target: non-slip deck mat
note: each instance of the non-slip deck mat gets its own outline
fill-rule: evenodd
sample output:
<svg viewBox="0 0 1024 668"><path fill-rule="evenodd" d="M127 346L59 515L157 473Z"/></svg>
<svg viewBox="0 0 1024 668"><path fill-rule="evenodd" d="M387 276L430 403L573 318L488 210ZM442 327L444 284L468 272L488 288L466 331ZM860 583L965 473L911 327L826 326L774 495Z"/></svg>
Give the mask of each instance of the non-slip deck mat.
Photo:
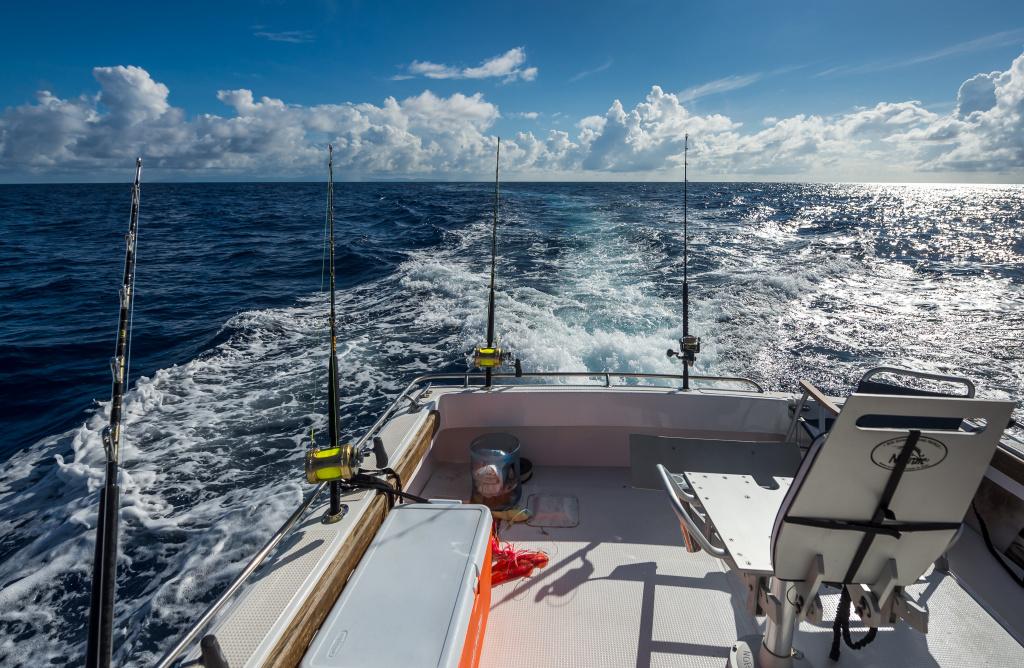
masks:
<svg viewBox="0 0 1024 668"><path fill-rule="evenodd" d="M572 494L579 499L579 525L572 528L544 528L516 525L501 534L518 547L545 550L552 562L528 580L494 586L480 666L486 668L610 666L723 666L732 643L738 637L763 631L763 619L756 622L746 614L741 585L721 562L702 553L686 553L677 522L662 492L632 489L629 468L535 468L533 479L524 484L523 501L531 494ZM952 579L933 570L923 582L908 589L913 598L926 598L930 612L930 634L922 635L905 625L881 630L875 642L859 652L844 647L839 663L830 662L831 623L824 627L802 624L793 644L815 666L997 666L1024 665L1024 649ZM468 494L468 465L441 464L425 491L427 496ZM823 590L826 620L833 619L839 594ZM864 634L853 619L855 639Z"/></svg>

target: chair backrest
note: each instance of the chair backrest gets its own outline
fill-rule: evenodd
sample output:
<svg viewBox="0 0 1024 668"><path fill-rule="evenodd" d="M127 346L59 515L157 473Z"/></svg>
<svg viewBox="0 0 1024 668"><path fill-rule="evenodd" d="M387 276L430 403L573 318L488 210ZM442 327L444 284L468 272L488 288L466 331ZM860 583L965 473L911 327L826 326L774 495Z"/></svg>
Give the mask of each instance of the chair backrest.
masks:
<svg viewBox="0 0 1024 668"><path fill-rule="evenodd" d="M861 421L861 426L903 429L909 429L913 428L924 429L955 430L960 426L961 418L955 416L936 418L916 418L912 416L879 416L869 420ZM856 392L860 394L877 394L884 395L948 397L963 396L934 392L862 379L858 384Z"/></svg>
<svg viewBox="0 0 1024 668"><path fill-rule="evenodd" d="M826 581L843 582L864 536L864 531L793 523L802 520L871 522L902 450L914 421L935 424L934 418L947 418L959 425L963 417L985 420L985 429L973 432L923 428L914 452L888 506L897 522L928 524L960 524L988 466L1015 405L1011 402L960 398L865 395L855 393L847 399L830 433L809 450L782 504L772 532L772 562L776 577L786 581L804 580L816 554L823 555ZM878 533L850 583L875 584L891 558L897 560L897 586L911 585L945 550L957 529L902 531L900 537ZM900 418L901 428L866 426L879 423L879 416Z"/></svg>

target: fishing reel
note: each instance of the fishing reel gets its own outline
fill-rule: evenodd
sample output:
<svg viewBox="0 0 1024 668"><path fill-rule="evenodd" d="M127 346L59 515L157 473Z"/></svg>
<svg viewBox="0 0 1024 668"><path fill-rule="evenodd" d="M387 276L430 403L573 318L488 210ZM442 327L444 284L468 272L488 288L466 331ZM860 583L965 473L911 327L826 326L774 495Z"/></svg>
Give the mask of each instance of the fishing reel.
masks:
<svg viewBox="0 0 1024 668"><path fill-rule="evenodd" d="M478 368L496 368L506 366L511 358L511 352L495 347L477 347L474 352L474 365Z"/></svg>
<svg viewBox="0 0 1024 668"><path fill-rule="evenodd" d="M350 443L337 447L319 448L311 448L307 453L305 461L305 469L307 481L313 484L330 481L351 479L358 471L366 457L372 452L375 457L376 469L385 469L388 465L388 457L382 439L374 436L370 449L364 448L358 451Z"/></svg>
<svg viewBox="0 0 1024 668"><path fill-rule="evenodd" d="M502 367L511 365L512 356L512 352L496 347L478 347L473 351L474 364L477 368L493 370ZM516 377L522 377L521 359L515 358L514 365L516 373Z"/></svg>
<svg viewBox="0 0 1024 668"><path fill-rule="evenodd" d="M678 352L671 349L666 350L668 358L677 357L684 361L687 366L692 367L695 362L696 356L700 351L700 337L696 337L691 335L687 335L679 339L680 349Z"/></svg>

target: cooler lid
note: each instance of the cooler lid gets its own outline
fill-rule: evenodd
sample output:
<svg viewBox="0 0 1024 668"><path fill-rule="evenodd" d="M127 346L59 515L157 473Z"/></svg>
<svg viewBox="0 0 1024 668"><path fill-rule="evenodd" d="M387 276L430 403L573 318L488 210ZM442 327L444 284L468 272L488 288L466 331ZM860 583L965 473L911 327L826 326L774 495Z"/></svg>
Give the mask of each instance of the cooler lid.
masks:
<svg viewBox="0 0 1024 668"><path fill-rule="evenodd" d="M477 583L490 536L491 514L486 505L410 504L394 508L385 520L303 659L303 668L354 668L371 666L381 668L432 668L458 665L470 621Z"/></svg>

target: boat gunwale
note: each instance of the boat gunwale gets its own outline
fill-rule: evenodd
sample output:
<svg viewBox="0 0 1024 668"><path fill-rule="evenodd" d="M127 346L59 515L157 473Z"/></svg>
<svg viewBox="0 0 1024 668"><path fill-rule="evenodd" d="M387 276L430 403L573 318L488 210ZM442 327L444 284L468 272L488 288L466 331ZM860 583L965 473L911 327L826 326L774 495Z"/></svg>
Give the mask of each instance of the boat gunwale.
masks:
<svg viewBox="0 0 1024 668"><path fill-rule="evenodd" d="M289 533L294 526L309 509L327 486L327 482L321 482L263 548L252 558L242 572L164 656L156 668L170 668L180 662L189 646L200 633L238 592L244 584ZM525 372L518 375L514 373L494 373L491 378L498 380L517 378L605 378L604 385L588 385L528 384L502 383L500 388L526 391L553 390L578 391L587 389L636 391L667 390L680 391L684 388L657 386L611 385L611 380L629 378L683 381L683 374L662 374L635 372ZM461 381L463 389L490 392L498 388L484 388L485 375L466 372L425 374L414 378L354 445L357 452L396 414L406 399L410 402L410 413L420 409L422 395L433 387L430 383L437 381ZM734 392L764 396L784 396L796 398L796 393L768 393L756 382L748 378L724 376L691 376L688 380L702 382L730 382L747 384L757 389L737 389L709 388L685 390L699 394L705 392ZM1019 466L1012 467L1024 477L1024 457L1004 444L1001 438L996 450L1010 456ZM424 383L428 384L417 396L413 396L415 389ZM435 389L460 389L456 386L439 386Z"/></svg>

